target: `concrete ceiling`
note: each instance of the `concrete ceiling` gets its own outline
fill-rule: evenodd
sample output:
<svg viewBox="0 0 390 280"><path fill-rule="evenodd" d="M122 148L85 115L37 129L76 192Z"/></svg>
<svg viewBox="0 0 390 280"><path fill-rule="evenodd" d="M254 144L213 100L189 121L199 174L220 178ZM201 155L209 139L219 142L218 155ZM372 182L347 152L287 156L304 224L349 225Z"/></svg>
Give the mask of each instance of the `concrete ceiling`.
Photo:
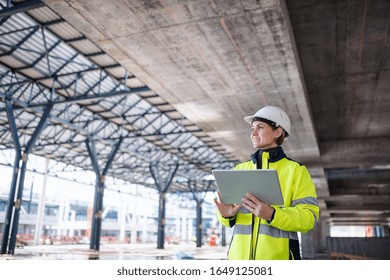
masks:
<svg viewBox="0 0 390 280"><path fill-rule="evenodd" d="M287 154L308 166L318 191L322 209L322 216L331 224L390 224L390 149L388 145L390 138L390 59L389 52L390 16L390 2L385 0L370 1L348 0L330 1L310 0L279 1L229 0L153 0L149 1L59 0L44 0L43 2L186 117L206 132L239 160L246 160L253 151L249 137L249 127L242 119L267 104L277 105L286 109L292 121L292 136L284 145Z"/></svg>
<svg viewBox="0 0 390 280"><path fill-rule="evenodd" d="M249 137L249 128L243 121L243 117L253 113L266 104L282 105L289 112L294 123L291 141L285 145L291 154L318 156L319 152L312 120L295 53L289 28L283 18L283 10L279 3L274 1L262 1L258 4L247 1L114 1L108 5L106 1L43 1L115 59L188 118L206 131L240 159L244 161L252 151Z"/></svg>

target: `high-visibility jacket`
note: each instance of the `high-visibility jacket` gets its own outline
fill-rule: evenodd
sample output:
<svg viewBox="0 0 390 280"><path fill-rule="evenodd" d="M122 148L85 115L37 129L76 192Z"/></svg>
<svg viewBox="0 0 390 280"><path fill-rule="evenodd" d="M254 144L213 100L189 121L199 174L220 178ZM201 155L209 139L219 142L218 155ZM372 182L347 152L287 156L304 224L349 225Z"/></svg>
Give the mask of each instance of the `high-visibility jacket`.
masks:
<svg viewBox="0 0 390 280"><path fill-rule="evenodd" d="M316 191L310 175L306 167L301 164L286 157L282 148L280 147L267 151L258 151L252 156L252 160L238 164L235 169L239 170L262 169L273 169L277 170L284 202L283 206L272 205L275 210L273 218L270 222L255 216L242 206L238 213L233 217L226 218L221 216L219 212L217 214L219 221L225 226L234 227L233 234L228 253L228 259L235 260L277 260L300 259L298 235L297 232L307 232L314 228L315 224L319 217L319 210Z"/></svg>

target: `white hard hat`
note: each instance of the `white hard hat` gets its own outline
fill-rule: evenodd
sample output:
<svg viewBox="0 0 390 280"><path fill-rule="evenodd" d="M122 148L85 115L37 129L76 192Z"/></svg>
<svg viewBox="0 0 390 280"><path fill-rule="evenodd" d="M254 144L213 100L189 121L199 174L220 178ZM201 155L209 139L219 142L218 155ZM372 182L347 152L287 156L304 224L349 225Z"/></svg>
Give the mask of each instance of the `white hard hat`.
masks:
<svg viewBox="0 0 390 280"><path fill-rule="evenodd" d="M253 119L256 117L268 120L272 122L274 122L276 127L280 126L288 133L287 138L290 134L291 127L291 123L290 120L286 112L282 109L278 107L269 105L264 107L259 110L253 115L245 117L244 119L247 123L252 124Z"/></svg>

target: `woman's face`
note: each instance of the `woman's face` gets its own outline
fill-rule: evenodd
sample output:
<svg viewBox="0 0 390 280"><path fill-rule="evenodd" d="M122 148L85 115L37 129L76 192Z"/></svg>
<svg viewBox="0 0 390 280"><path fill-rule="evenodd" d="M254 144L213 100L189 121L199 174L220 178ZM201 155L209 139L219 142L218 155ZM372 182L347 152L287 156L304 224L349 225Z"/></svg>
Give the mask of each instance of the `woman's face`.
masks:
<svg viewBox="0 0 390 280"><path fill-rule="evenodd" d="M271 126L264 122L258 121L254 121L252 124L251 139L254 148L261 149L268 149L273 148L278 146L276 143L277 138L281 135L281 130L280 126L278 129L273 129Z"/></svg>

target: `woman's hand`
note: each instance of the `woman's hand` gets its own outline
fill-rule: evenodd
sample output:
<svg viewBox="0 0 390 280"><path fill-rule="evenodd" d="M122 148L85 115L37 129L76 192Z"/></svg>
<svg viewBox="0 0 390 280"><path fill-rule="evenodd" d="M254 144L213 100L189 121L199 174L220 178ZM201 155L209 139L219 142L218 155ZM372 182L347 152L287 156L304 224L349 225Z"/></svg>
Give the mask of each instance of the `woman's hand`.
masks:
<svg viewBox="0 0 390 280"><path fill-rule="evenodd" d="M227 218L232 217L236 215L238 211L242 206L241 204L233 205L235 204L224 204L224 203L221 197L220 192L217 192L218 198L219 199L215 198L214 201L217 207L220 214L225 218Z"/></svg>
<svg viewBox="0 0 390 280"><path fill-rule="evenodd" d="M264 203L251 194L247 193L245 198L242 199L242 206L244 207L248 210L253 214L263 219L268 220L266 221L271 220L274 212L274 208Z"/></svg>

